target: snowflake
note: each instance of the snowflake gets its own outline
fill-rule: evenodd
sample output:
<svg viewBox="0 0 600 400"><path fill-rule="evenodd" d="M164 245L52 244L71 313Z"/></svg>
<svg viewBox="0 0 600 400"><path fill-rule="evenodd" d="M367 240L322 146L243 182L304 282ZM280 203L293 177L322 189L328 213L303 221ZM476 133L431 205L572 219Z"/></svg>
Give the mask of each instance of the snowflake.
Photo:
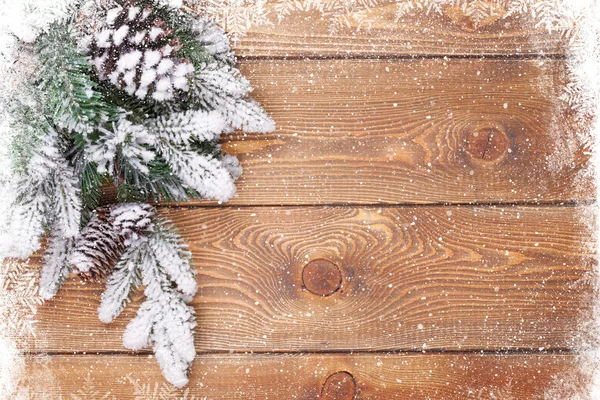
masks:
<svg viewBox="0 0 600 400"><path fill-rule="evenodd" d="M474 30L478 27L487 25L499 19L514 15L529 17L536 23L536 27L542 27L549 31L557 30L562 31L567 31L573 28L575 21L572 17L569 5L563 0L397 0L397 19L424 10L427 14L435 13L448 15L454 21L453 14L458 14L471 20Z"/></svg>
<svg viewBox="0 0 600 400"><path fill-rule="evenodd" d="M513 394L513 388L512 379L509 379L507 383L503 387L487 388L472 389L472 388L467 389L467 398L471 399L482 400L515 400L516 398Z"/></svg>
<svg viewBox="0 0 600 400"><path fill-rule="evenodd" d="M231 36L234 40L243 35L254 26L272 24L268 17L269 12L266 7L267 0L192 0L187 2L189 7L196 12L200 14L207 14L218 24L222 26Z"/></svg>
<svg viewBox="0 0 600 400"><path fill-rule="evenodd" d="M99 390L95 388L94 380L88 371L87 377L84 380L83 386L75 393L70 395L71 400L116 400L116 397L111 395L111 391L104 392Z"/></svg>
<svg viewBox="0 0 600 400"><path fill-rule="evenodd" d="M35 331L34 326L36 322L34 317L37 312L37 307L42 304L43 300L38 294L37 277L39 272L34 268L30 267L28 263L23 263L6 261L0 268L0 331L7 337L13 337L35 336Z"/></svg>
<svg viewBox="0 0 600 400"><path fill-rule="evenodd" d="M37 312L37 308L43 301L38 294L37 279L37 271L26 263L6 260L0 264L0 394L5 393L12 394L19 388L19 380L24 368L24 361L20 353L19 344L23 345L26 339L35 336L35 316Z"/></svg>
<svg viewBox="0 0 600 400"><path fill-rule="evenodd" d="M280 22L296 13L317 12L329 23L330 32L334 33L345 27L369 28L377 16L373 11L378 7L395 6L397 19L420 12L443 14L467 30L475 30L480 27L488 25L498 20L513 15L526 16L535 21L537 27L542 27L550 31L555 30L565 31L573 29L575 21L571 18L571 8L565 0L279 0L267 6L267 0L188 0L188 6L197 12L209 15L225 28L234 39L244 36L252 27ZM462 20L467 19L468 23Z"/></svg>
<svg viewBox="0 0 600 400"><path fill-rule="evenodd" d="M131 375L126 375L125 378L124 383L130 383L133 387L133 393L136 397L133 400L206 400L205 396L201 398L190 394L190 389L188 388L180 395L181 391L173 386L166 383L167 382L140 383L139 379L133 379Z"/></svg>

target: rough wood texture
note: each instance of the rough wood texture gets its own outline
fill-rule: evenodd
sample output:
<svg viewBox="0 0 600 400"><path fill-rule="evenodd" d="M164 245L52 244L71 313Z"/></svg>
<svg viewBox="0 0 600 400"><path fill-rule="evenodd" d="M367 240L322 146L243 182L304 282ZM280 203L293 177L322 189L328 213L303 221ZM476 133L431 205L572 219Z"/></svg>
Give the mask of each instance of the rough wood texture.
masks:
<svg viewBox="0 0 600 400"><path fill-rule="evenodd" d="M86 400L107 399L153 399L152 393L163 393L161 399L283 399L313 400L390 399L501 399L505 400L518 399L528 400L543 399L545 391L552 386L554 375L567 376L573 367L573 357L558 355L481 355L471 354L449 355L393 355L371 354L345 355L205 355L198 357L193 366L190 384L185 390L178 391L165 383L154 360L147 357L123 356L58 356L29 359L25 375L35 382L34 389L56 398L60 395L70 399L74 395Z"/></svg>
<svg viewBox="0 0 600 400"><path fill-rule="evenodd" d="M336 208L319 207L279 208L259 207L255 208L202 208L191 210L165 210L191 245L198 271L199 293L195 300L198 322L196 344L198 351L269 351L396 350L559 349L570 348L580 312L590 311L586 298L591 289L579 281L590 268L591 257L582 252L591 237L578 217L583 208L563 207L470 207ZM102 289L100 285L82 285L72 278L57 297L39 309L38 337L29 350L60 352L87 351L122 351L121 337L124 327L140 304L140 295L112 325L105 325L97 320L96 310ZM338 266L342 273L341 288L327 297L308 291L302 281L304 267L316 260L327 260ZM322 280L329 280L329 269L322 269Z"/></svg>
<svg viewBox="0 0 600 400"><path fill-rule="evenodd" d="M500 19L475 30L463 24L464 20L448 13L442 16L422 13L396 20L395 4L379 5L362 16L364 23L360 25L350 14L346 25L337 25L317 11L295 11L279 24L277 20L277 12L273 9L276 1L271 0L267 6L269 23L261 25L253 24L245 35L240 35L233 45L239 57L348 57L359 56L396 57L404 55L457 55L461 56L482 55L551 55L564 54L566 41L558 34L534 28L534 23L526 22L526 18L514 18Z"/></svg>
<svg viewBox="0 0 600 400"><path fill-rule="evenodd" d="M581 173L588 165L584 146L579 144L569 118L562 113L557 99L561 92L565 64L561 61L485 60L427 60L366 61L348 60L313 62L302 61L244 62L241 69L255 87L254 95L265 107L277 123L277 132L268 135L234 134L223 137L223 149L239 157L245 171L238 183L238 197L231 200L234 205L386 204L433 203L548 202L594 199L593 178Z"/></svg>
<svg viewBox="0 0 600 400"><path fill-rule="evenodd" d="M239 196L230 202L235 205L301 205L346 203L365 204L528 202L548 202L593 199L592 178L581 173L587 164L582 145L577 147L573 129L559 112L556 100L560 92L564 63L560 61L436 60L357 61L353 60L313 62L299 61L280 61L272 63L245 62L241 68L256 88L254 95L272 115L279 127L274 134L264 135L241 134L226 136L223 140L224 150L239 156L245 169L238 185Z"/></svg>

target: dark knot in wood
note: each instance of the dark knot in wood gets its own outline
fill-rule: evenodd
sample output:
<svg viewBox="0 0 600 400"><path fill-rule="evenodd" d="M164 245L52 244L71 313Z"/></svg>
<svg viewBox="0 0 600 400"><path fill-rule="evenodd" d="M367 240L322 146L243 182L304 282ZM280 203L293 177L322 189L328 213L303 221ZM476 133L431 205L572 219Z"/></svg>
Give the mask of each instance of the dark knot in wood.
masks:
<svg viewBox="0 0 600 400"><path fill-rule="evenodd" d="M495 162L501 160L509 149L509 140L506 134L496 127L485 127L469 132L466 138L466 149L474 161Z"/></svg>
<svg viewBox="0 0 600 400"><path fill-rule="evenodd" d="M351 400L356 398L356 383L354 378L349 372L336 372L327 378L326 382L323 386L321 398L323 400Z"/></svg>
<svg viewBox="0 0 600 400"><path fill-rule="evenodd" d="M342 273L339 267L331 261L323 259L319 259L309 262L304 268L302 274L302 279L304 287L309 291L314 294L322 296L328 296L333 294L341 288L342 280Z"/></svg>

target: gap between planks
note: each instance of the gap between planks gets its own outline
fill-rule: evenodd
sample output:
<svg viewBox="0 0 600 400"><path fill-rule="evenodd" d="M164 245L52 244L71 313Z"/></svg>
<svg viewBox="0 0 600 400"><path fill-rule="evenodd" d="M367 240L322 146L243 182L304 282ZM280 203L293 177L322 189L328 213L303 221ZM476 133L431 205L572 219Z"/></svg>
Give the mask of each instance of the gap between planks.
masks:
<svg viewBox="0 0 600 400"><path fill-rule="evenodd" d="M348 54L326 55L311 54L303 55L284 55L276 56L260 55L256 56L250 55L238 55L237 58L243 61L322 61L345 60L379 60L383 61L388 60L472 60L518 61L539 60L556 60L563 61L569 58L566 54L463 54L446 54L442 53L436 54L380 54L376 54L362 53L360 54Z"/></svg>
<svg viewBox="0 0 600 400"><path fill-rule="evenodd" d="M381 204L377 203L365 204L343 203L287 204L241 204L239 205L219 204L213 202L205 204L199 203L155 203L156 209L183 209L190 210L210 208L233 209L268 208L311 208L315 207L324 208L345 208L345 207L370 209L376 208L389 209L397 208L402 209L425 208L480 208L484 207L488 208L501 207L548 208L579 208L596 205L598 202L594 200L576 200L572 201L554 201L532 202L499 202L443 203L407 203L391 204L387 203Z"/></svg>
<svg viewBox="0 0 600 400"><path fill-rule="evenodd" d="M238 350L222 350L196 351L197 356L222 355L321 355L396 355L400 356L405 355L409 356L418 355L428 356L443 355L470 355L493 356L526 355L573 355L577 353L571 348L554 348L546 350L541 350L533 348L515 348L513 349L498 350L480 349L458 350L409 350L355 350L311 350L281 351L273 350L269 351L259 350L250 350L246 351ZM109 351L50 351L46 352L42 351L25 351L19 353L25 356L79 356L83 357L90 356L146 356L154 354L151 350L137 351L119 351L111 350Z"/></svg>

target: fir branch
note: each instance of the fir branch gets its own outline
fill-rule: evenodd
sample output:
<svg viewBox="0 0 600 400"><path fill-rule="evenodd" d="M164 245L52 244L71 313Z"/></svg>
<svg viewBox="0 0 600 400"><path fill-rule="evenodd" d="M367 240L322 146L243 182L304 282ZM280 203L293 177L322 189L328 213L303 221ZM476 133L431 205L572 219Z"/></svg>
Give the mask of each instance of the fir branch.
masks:
<svg viewBox="0 0 600 400"><path fill-rule="evenodd" d="M54 223L63 235L68 238L74 237L79 233L81 220L82 209L82 205L78 180L73 169L62 160L58 162L58 167L55 173L54 181L53 212L55 219Z"/></svg>
<svg viewBox="0 0 600 400"><path fill-rule="evenodd" d="M106 102L96 83L91 77L90 72L91 68L85 55L80 51L71 35L68 25L64 24L54 24L47 34L40 37L35 47L37 56L41 65L38 75L39 89L47 94L47 112L56 126L69 131L84 133L91 133L98 125L117 119L119 112L118 108Z"/></svg>
<svg viewBox="0 0 600 400"><path fill-rule="evenodd" d="M146 125L151 132L160 132L160 135L169 140L174 144L182 146L188 146L192 138L197 140L209 142L218 140L225 127L224 121L219 112L208 112L200 110L192 110L184 112L174 113L170 115L147 120Z"/></svg>
<svg viewBox="0 0 600 400"><path fill-rule="evenodd" d="M50 129L44 138L43 144L32 156L28 166L27 176L23 178L18 186L19 193L11 216L11 227L16 233L13 239L11 255L21 258L26 258L39 249L41 236L45 233L47 225L56 218L67 231L62 233L67 236L73 236L77 233L77 229L72 222L72 216L78 207L77 199L73 205L56 204L57 199L67 200L77 196L77 191L68 175L69 171L62 158L59 135L56 131ZM63 173L68 174L63 182Z"/></svg>
<svg viewBox="0 0 600 400"><path fill-rule="evenodd" d="M39 288L39 293L41 297L47 300L53 298L71 271L71 265L69 261L74 244L74 238L65 238L60 230L54 230L48 241L47 248L44 257L44 263L40 273Z"/></svg>
<svg viewBox="0 0 600 400"><path fill-rule="evenodd" d="M158 264L167 274L170 280L174 282L178 291L189 299L190 301L197 291L196 273L190 264L191 256L187 245L183 240L176 232L174 227L167 219L161 219L155 223L155 231L151 236L148 244L153 250Z"/></svg>
<svg viewBox="0 0 600 400"><path fill-rule="evenodd" d="M214 59L222 63L232 66L234 65L236 60L233 52L231 49L229 40L223 28L220 27L207 17L200 16L193 23L193 29L196 39L206 50L210 52ZM198 70L201 65L195 65Z"/></svg>
<svg viewBox="0 0 600 400"><path fill-rule="evenodd" d="M103 128L99 128L100 137L96 141L91 141L85 150L88 160L96 163L100 174L116 171L114 163L117 158L121 162L125 162L130 166L138 170L144 174L148 174L149 170L148 165L155 157L154 153L147 148L153 144L155 139L144 126L134 124L125 119L121 119L118 123L114 124L111 130Z"/></svg>
<svg viewBox="0 0 600 400"><path fill-rule="evenodd" d="M132 293L141 283L141 279L139 275L139 248L135 247L125 250L110 276L107 278L106 289L102 295L101 303L98 309L99 319L105 323L110 323L123 311L130 299Z"/></svg>
<svg viewBox="0 0 600 400"><path fill-rule="evenodd" d="M100 174L96 164L85 161L78 162L82 167L81 171L77 174L81 177L80 181L82 210L81 224L86 225L92 217L92 214L100 205L102 194L101 188L103 184L107 183L106 175Z"/></svg>
<svg viewBox="0 0 600 400"><path fill-rule="evenodd" d="M140 245L140 267L142 274L142 282L146 287L144 292L147 298L138 311L137 315L126 327L123 338L124 346L132 350L140 350L145 347L152 346L157 360L167 380L177 387L182 387L188 383L187 373L195 356L195 351L193 337L193 330L196 325L193 308L186 304L185 298L173 288L168 275L157 260L154 250L148 242Z"/></svg>
<svg viewBox="0 0 600 400"><path fill-rule="evenodd" d="M189 94L189 101L198 107L205 110L217 111L224 117L227 132L239 129L249 132L265 133L273 131L275 127L274 122L258 104L247 96L253 90L249 83L240 73L237 69L226 64L218 63L212 65L208 65L196 72L194 81Z"/></svg>
<svg viewBox="0 0 600 400"><path fill-rule="evenodd" d="M157 150L168 163L174 174L189 188L196 191L205 198L215 199L221 201L228 201L235 193L235 186L233 178L227 169L220 160L210 155L202 155L188 149L183 149L176 146L169 141L168 137L163 136L157 142L156 146Z"/></svg>

